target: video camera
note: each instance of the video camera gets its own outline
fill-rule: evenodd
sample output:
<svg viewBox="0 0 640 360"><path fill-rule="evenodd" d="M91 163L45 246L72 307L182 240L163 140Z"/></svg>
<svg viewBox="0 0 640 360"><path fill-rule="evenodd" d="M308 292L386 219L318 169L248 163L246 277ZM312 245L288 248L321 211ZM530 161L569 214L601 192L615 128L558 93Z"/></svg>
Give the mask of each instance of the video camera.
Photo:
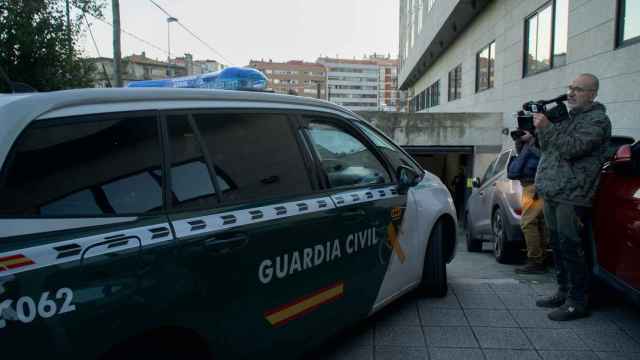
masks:
<svg viewBox="0 0 640 360"><path fill-rule="evenodd" d="M563 102L567 100L567 94L548 100L530 101L522 105L522 109L516 113L518 128L510 133L511 137L515 140L524 135L526 131L534 135L535 129L533 122L533 113L542 113L553 123L558 123L568 118L569 114L566 106ZM549 108L547 105L555 103L555 106Z"/></svg>

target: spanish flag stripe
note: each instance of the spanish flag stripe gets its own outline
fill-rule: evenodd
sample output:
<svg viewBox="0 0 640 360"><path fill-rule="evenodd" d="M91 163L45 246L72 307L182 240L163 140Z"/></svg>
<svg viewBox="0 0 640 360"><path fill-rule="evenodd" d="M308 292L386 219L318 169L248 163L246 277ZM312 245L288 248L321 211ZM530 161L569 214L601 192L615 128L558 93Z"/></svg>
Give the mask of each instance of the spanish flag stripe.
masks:
<svg viewBox="0 0 640 360"><path fill-rule="evenodd" d="M12 269L19 268L24 266L36 264L31 260L29 259L24 259L23 261L10 264L4 263L4 264L7 268Z"/></svg>
<svg viewBox="0 0 640 360"><path fill-rule="evenodd" d="M325 287L305 296L301 297L286 304L273 309L266 312L265 315L271 315L278 312L302 302L308 299L312 298L329 290L335 288L339 286L343 286L343 282L339 282L332 285Z"/></svg>
<svg viewBox="0 0 640 360"><path fill-rule="evenodd" d="M303 315L313 310L321 305L328 303L342 296L344 291L344 283L339 283L331 287L320 292L317 292L313 295L293 304L279 310L272 311L265 313L266 317L270 324L274 325L278 325L281 323Z"/></svg>
<svg viewBox="0 0 640 360"><path fill-rule="evenodd" d="M16 254L18 255L14 255L5 257L1 257L0 259L0 263L1 263L7 260L20 259L24 259L25 257L25 256L21 254Z"/></svg>
<svg viewBox="0 0 640 360"><path fill-rule="evenodd" d="M8 256L0 258L0 271L5 271L9 269L13 269L18 268L25 266L34 264L34 262L30 259L21 254L16 255Z"/></svg>
<svg viewBox="0 0 640 360"><path fill-rule="evenodd" d="M13 268L22 266L27 265L33 264L33 261L27 258L21 258L19 259L8 260L1 262L0 261L0 265L5 266L9 268Z"/></svg>
<svg viewBox="0 0 640 360"><path fill-rule="evenodd" d="M305 310L280 322L272 325L275 327L278 327L283 325L291 321L301 318L306 315L312 312L321 306L329 304L334 302L341 298L342 298L343 294L341 294L328 300L324 302L320 303Z"/></svg>

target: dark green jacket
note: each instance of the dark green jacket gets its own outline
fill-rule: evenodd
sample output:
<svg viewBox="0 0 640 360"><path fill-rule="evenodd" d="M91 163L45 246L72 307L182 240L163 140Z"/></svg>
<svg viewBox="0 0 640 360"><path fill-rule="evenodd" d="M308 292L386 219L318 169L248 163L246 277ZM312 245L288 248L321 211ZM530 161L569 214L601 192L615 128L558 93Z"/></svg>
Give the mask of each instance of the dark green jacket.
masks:
<svg viewBox="0 0 640 360"><path fill-rule="evenodd" d="M540 142L541 158L535 180L537 190L542 197L549 200L581 206L591 206L594 195L598 185L601 166L606 159L607 146L611 135L611 123L602 104L595 102L590 108L580 111L570 111L570 119L559 123L551 124L545 128L537 130L537 136Z"/></svg>

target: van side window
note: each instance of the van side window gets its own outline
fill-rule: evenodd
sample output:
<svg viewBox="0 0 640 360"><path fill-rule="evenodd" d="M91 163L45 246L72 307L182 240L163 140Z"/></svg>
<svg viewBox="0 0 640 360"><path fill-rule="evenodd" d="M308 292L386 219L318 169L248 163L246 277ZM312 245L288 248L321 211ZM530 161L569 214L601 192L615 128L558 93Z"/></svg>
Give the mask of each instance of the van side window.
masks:
<svg viewBox="0 0 640 360"><path fill-rule="evenodd" d="M0 180L0 216L26 216L59 217L147 214L162 211L162 191L161 154L156 118L152 116L144 117L125 116L102 121L86 121L82 118L59 119L28 127L14 146Z"/></svg>
<svg viewBox="0 0 640 360"><path fill-rule="evenodd" d="M356 124L367 136L385 156L393 166L393 170L396 171L399 166L404 165L414 169L419 173L424 172L410 157L401 151L398 147L387 140L367 125L356 121Z"/></svg>
<svg viewBox="0 0 640 360"><path fill-rule="evenodd" d="M244 114L212 113L210 114L194 114L194 118L216 170L218 177L224 179L221 188L223 202L234 203L283 196L299 195L311 192L311 183L293 131L286 116L279 114Z"/></svg>
<svg viewBox="0 0 640 360"><path fill-rule="evenodd" d="M345 131L327 123L313 123L309 124L309 135L324 170L327 175L330 187L355 186L374 184L381 184L390 182L390 178L384 166L366 146L358 139Z"/></svg>
<svg viewBox="0 0 640 360"><path fill-rule="evenodd" d="M170 170L171 184L171 202L173 208L184 209L205 208L218 205L215 189L210 172L196 133L189 123L187 115L172 115L167 117L167 125L170 143L169 147L171 166ZM222 178L218 176L218 183L222 191L230 189L229 184Z"/></svg>

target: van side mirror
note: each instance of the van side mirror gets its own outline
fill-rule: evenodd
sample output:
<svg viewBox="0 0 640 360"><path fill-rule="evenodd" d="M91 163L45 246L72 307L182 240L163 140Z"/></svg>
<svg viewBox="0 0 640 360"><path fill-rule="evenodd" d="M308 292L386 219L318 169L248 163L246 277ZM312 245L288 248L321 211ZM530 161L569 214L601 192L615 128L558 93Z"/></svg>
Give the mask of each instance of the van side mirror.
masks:
<svg viewBox="0 0 640 360"><path fill-rule="evenodd" d="M479 177L475 177L472 182L472 186L475 188L479 188L481 184L480 179Z"/></svg>
<svg viewBox="0 0 640 360"><path fill-rule="evenodd" d="M414 169L410 167L404 165L400 165L396 171L399 184L398 187L398 192L405 195L409 188L414 186L418 184L421 179L421 175Z"/></svg>

